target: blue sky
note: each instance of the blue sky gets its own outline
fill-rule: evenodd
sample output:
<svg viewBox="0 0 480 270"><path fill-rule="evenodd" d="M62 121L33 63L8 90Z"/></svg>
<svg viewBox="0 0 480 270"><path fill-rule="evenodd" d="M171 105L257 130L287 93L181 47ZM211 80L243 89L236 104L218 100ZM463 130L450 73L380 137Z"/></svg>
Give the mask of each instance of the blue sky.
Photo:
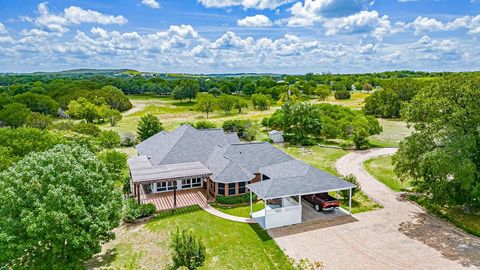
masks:
<svg viewBox="0 0 480 270"><path fill-rule="evenodd" d="M357 73L404 69L432 71L464 71L480 69L480 0L180 0L144 0L72 1L66 0L36 1L30 0L14 1L0 0L0 72L54 71L78 68L131 68L145 71L201 73L254 72L296 73L316 72Z"/></svg>

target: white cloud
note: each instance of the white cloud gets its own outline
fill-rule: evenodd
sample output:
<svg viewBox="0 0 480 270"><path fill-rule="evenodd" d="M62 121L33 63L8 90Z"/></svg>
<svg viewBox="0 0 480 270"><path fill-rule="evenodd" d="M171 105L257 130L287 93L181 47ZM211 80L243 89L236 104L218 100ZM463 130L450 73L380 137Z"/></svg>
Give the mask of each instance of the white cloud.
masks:
<svg viewBox="0 0 480 270"><path fill-rule="evenodd" d="M237 24L238 26L247 27L268 27L272 26L272 22L271 21L267 16L259 14L259 15L252 16L248 16L242 19L237 20Z"/></svg>
<svg viewBox="0 0 480 270"><path fill-rule="evenodd" d="M440 21L434 18L423 17L421 16L417 17L414 21L410 23L405 25L406 28L413 28L416 35L421 35L427 32L444 31L451 31L461 29L467 29L469 34L476 34L480 33L480 15L473 17L467 15L462 17L457 18L451 21L445 22Z"/></svg>
<svg viewBox="0 0 480 270"><path fill-rule="evenodd" d="M281 6L296 1L294 0L199 0L197 1L209 9L213 7L218 8L224 8L236 6L240 6L247 9L249 8L260 9L275 9Z"/></svg>
<svg viewBox="0 0 480 270"><path fill-rule="evenodd" d="M362 11L358 13L347 17L338 18L334 18L326 21L323 25L326 30L325 34L328 36L340 34L370 34L376 38L376 39L381 40L385 34L391 33L393 30L389 19L386 15L379 17L378 11Z"/></svg>
<svg viewBox="0 0 480 270"><path fill-rule="evenodd" d="M306 0L303 2L296 2L289 10L292 16L284 19L280 19L277 23L284 24L290 27L304 27L313 26L315 22L318 22L326 20L330 18L346 17L367 9L374 2L370 0Z"/></svg>
<svg viewBox="0 0 480 270"><path fill-rule="evenodd" d="M0 34L3 33L7 33L7 31L4 25L0 22Z"/></svg>
<svg viewBox="0 0 480 270"><path fill-rule="evenodd" d="M96 11L83 9L75 6L71 6L67 8L60 14L52 14L49 10L46 2L38 4L38 11L40 15L36 18L24 17L22 18L26 21L32 22L41 27L54 32L64 33L68 31L67 25L77 24L76 25L84 23L95 23L107 25L108 24L117 24L121 25L127 23L127 19L120 15L118 16L106 15Z"/></svg>
<svg viewBox="0 0 480 270"><path fill-rule="evenodd" d="M156 9L160 8L160 3L158 1L154 0L142 0L141 4L148 6L154 9Z"/></svg>

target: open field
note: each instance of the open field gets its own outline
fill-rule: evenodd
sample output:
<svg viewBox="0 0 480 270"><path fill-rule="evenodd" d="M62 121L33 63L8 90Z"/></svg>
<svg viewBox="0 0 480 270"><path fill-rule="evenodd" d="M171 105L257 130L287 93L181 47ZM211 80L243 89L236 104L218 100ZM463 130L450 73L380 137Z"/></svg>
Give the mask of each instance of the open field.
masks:
<svg viewBox="0 0 480 270"><path fill-rule="evenodd" d="M163 213L144 224L134 225L125 225L116 229L116 239L104 245L101 253L89 261L87 265L88 269L166 269L170 261L169 249L170 233L177 228L191 230L202 239L206 247L207 255L205 264L201 269L292 269L284 253L263 229L258 225L229 221L212 215L204 211L199 206L194 206Z"/></svg>
<svg viewBox="0 0 480 270"><path fill-rule="evenodd" d="M394 172L394 167L392 163L392 156L382 156L367 160L364 164L365 169L373 176L378 180L386 185L391 189L395 191L400 191L411 190L408 180L404 180L399 178Z"/></svg>
<svg viewBox="0 0 480 270"><path fill-rule="evenodd" d="M344 100L336 100L333 95L329 96L325 101L319 101L319 103L326 103L330 104L341 105L352 109L359 110L363 107L363 103L365 98L370 95L370 93L362 92L353 92L350 99Z"/></svg>
<svg viewBox="0 0 480 270"><path fill-rule="evenodd" d="M369 137L369 140L372 145L384 147L398 146L401 140L410 134L413 131L407 127L406 123L400 120L383 119L379 119L380 124L383 128L383 132L381 134L372 136Z"/></svg>

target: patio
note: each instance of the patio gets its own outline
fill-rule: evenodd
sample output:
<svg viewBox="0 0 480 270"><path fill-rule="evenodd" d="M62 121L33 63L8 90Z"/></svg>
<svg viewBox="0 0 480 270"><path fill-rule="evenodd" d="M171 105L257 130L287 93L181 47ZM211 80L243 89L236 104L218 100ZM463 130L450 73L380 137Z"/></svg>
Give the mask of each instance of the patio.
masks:
<svg viewBox="0 0 480 270"><path fill-rule="evenodd" d="M197 189L179 190L176 193L176 207L174 205L174 194L171 192L161 193L157 193L145 194L141 191L141 203L152 203L156 206L157 212L169 210L176 208L186 207L188 206L197 205L203 207L207 206L206 190L202 188Z"/></svg>

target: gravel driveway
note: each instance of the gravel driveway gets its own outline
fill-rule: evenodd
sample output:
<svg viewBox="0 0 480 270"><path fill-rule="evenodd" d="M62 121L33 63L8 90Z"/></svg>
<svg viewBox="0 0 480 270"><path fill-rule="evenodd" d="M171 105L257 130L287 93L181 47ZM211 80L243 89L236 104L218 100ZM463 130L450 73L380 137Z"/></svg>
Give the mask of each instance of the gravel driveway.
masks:
<svg viewBox="0 0 480 270"><path fill-rule="evenodd" d="M394 192L367 173L362 164L366 160L377 156L393 154L397 149L391 148L352 152L337 161L336 168L342 174L346 175L351 174L355 175L361 184L363 192L371 198L384 206L383 209L354 215L353 219L332 224L312 226L307 224L304 230L294 226L270 231L271 235L285 252L296 259L307 258L323 262L327 269L480 269L480 239L460 231L444 221L426 214L424 210L411 202L402 199L400 194Z"/></svg>

